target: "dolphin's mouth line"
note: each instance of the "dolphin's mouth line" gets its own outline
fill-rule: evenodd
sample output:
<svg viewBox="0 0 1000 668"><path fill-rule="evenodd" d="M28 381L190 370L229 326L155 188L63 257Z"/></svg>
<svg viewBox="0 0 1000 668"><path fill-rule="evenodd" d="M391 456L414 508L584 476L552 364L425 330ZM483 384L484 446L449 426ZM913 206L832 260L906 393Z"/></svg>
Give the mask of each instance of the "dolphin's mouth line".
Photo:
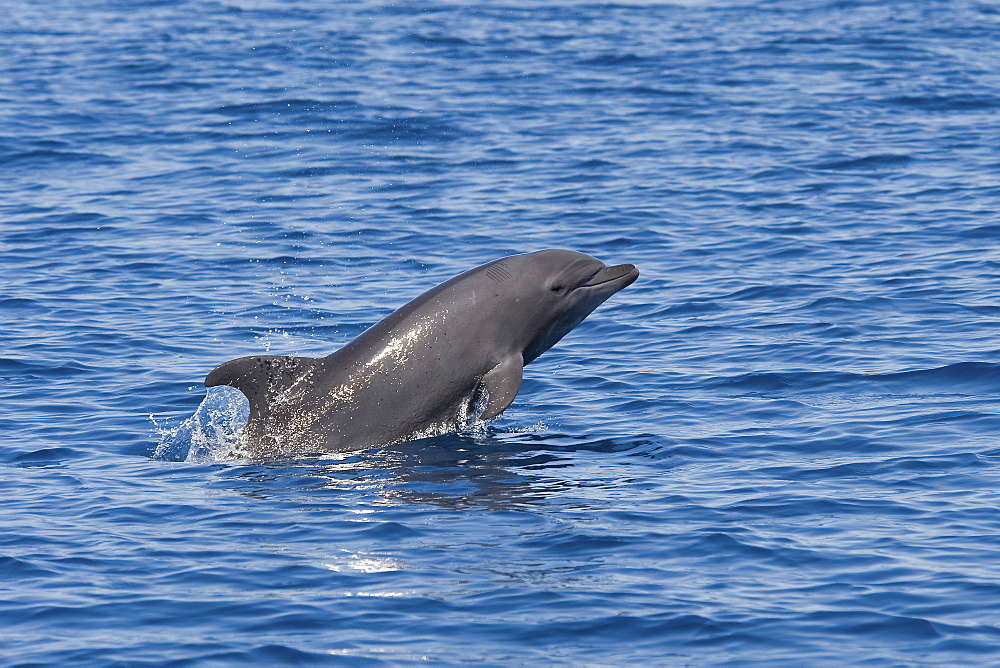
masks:
<svg viewBox="0 0 1000 668"><path fill-rule="evenodd" d="M577 287L592 287L613 281L633 274L632 282L639 276L635 266L631 264L623 264L609 267L605 267L601 269L585 282Z"/></svg>

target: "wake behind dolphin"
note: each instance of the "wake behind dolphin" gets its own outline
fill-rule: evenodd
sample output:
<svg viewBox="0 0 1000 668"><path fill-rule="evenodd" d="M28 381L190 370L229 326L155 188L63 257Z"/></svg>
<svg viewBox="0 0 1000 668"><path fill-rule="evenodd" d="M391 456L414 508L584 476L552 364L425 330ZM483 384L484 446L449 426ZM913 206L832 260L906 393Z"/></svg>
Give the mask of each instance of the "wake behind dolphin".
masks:
<svg viewBox="0 0 1000 668"><path fill-rule="evenodd" d="M206 378L205 386L229 385L240 390L249 400L250 417L240 437L242 454L258 457L357 450L456 431L474 419L490 420L508 408L520 389L523 367L550 348L613 294L636 281L639 272L631 263L609 267L591 256L570 250L546 250L494 260L457 276L410 301L338 351L324 358L263 355L239 358L216 367Z"/></svg>

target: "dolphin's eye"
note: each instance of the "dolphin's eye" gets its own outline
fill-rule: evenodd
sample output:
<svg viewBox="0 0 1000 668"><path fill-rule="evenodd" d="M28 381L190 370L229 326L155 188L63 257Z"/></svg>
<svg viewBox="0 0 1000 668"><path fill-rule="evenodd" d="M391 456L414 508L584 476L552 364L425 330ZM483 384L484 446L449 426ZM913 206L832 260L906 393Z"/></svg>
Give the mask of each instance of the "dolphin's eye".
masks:
<svg viewBox="0 0 1000 668"><path fill-rule="evenodd" d="M558 293L562 292L564 290L564 286L560 283L554 283L551 287L551 291Z"/></svg>

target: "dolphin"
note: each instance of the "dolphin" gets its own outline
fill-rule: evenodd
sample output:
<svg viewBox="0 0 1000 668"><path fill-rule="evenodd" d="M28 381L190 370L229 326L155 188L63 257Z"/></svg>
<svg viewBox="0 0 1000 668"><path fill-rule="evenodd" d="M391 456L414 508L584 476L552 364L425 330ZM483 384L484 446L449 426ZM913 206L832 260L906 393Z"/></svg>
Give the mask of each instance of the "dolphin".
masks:
<svg viewBox="0 0 1000 668"><path fill-rule="evenodd" d="M634 282L640 273L632 264L608 266L591 256L571 250L545 250L498 259L461 274L420 295L362 333L343 348L324 358L263 355L238 358L220 365L207 375L205 386L229 385L238 389L249 399L249 418L239 437L241 455L263 457L361 450L447 433L498 416L511 404L521 387L523 367L554 345L610 296Z"/></svg>

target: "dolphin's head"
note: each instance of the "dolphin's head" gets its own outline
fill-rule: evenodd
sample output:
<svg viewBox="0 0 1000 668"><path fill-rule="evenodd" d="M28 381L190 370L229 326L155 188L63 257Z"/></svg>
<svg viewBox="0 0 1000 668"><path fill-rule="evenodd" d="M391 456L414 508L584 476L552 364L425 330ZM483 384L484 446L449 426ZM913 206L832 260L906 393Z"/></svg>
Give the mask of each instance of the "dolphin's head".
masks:
<svg viewBox="0 0 1000 668"><path fill-rule="evenodd" d="M526 342L523 352L524 364L529 363L551 347L576 326L610 296L634 282L638 277L639 271L631 264L607 266L599 260L583 253L567 250L545 250L507 258L501 261L505 271L510 272L519 285L521 297L517 306L518 312L513 316L525 322Z"/></svg>

